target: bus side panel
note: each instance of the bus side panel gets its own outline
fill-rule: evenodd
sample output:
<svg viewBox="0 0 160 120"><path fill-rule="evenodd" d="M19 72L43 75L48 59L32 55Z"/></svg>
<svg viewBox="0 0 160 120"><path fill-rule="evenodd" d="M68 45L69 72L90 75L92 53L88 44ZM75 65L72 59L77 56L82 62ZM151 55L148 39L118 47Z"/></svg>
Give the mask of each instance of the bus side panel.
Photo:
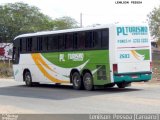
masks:
<svg viewBox="0 0 160 120"><path fill-rule="evenodd" d="M18 64L13 64L13 68L14 74L13 72L14 76L14 79L17 81L23 81L23 73L22 66Z"/></svg>
<svg viewBox="0 0 160 120"><path fill-rule="evenodd" d="M20 79L20 81L23 81L23 73L25 69L30 71L32 78L32 82L40 82L47 83L51 81L46 81L46 79L43 73L41 73L41 72L38 68L36 64L33 59L31 54L20 54L20 58L19 65L16 65L19 67L17 67L20 71L20 73L18 77L16 74L17 79Z"/></svg>
<svg viewBox="0 0 160 120"><path fill-rule="evenodd" d="M21 54L20 57L19 65L14 65L14 69L15 73L14 72L15 78L16 80L23 81L23 73L26 68L30 71L32 77L32 81L34 82L49 83L69 83L70 81L70 73L72 69L76 69L80 71L81 74L84 69L86 69L90 70L93 76L94 80L94 85L104 85L110 83L111 83L110 78L109 56L109 50L94 50L90 51L86 51L68 52L45 53L24 54Z"/></svg>
<svg viewBox="0 0 160 120"><path fill-rule="evenodd" d="M90 51L80 51L72 52L74 51L68 52L49 53L42 53L42 59L46 62L44 63L48 64L51 69L56 73L55 76L52 73L53 76L59 80L61 80L58 82L65 81L70 81L70 73L72 69L77 69L82 75L82 71L86 69L90 70L91 74L92 73L94 80L94 85L103 85L109 83L111 83L110 78L109 59L109 51L107 50L92 50Z"/></svg>

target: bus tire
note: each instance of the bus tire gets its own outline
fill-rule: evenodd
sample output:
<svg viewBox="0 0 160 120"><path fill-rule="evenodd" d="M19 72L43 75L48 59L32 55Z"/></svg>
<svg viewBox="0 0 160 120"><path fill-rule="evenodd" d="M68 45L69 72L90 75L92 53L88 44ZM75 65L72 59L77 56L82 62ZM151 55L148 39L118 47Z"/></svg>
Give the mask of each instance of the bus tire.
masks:
<svg viewBox="0 0 160 120"><path fill-rule="evenodd" d="M115 83L110 83L106 85L107 88L111 88L115 86Z"/></svg>
<svg viewBox="0 0 160 120"><path fill-rule="evenodd" d="M117 83L118 88L125 88L126 86L127 85L123 82L121 83Z"/></svg>
<svg viewBox="0 0 160 120"><path fill-rule="evenodd" d="M83 84L85 89L89 91L92 91L94 88L93 83L93 79L92 75L88 72L86 72L83 77Z"/></svg>
<svg viewBox="0 0 160 120"><path fill-rule="evenodd" d="M77 90L83 89L82 88L82 84L83 86L80 74L78 72L74 72L71 77L72 78L73 88Z"/></svg>
<svg viewBox="0 0 160 120"><path fill-rule="evenodd" d="M26 86L31 87L33 85L32 80L32 79L31 75L29 71L26 71L24 75L24 79Z"/></svg>

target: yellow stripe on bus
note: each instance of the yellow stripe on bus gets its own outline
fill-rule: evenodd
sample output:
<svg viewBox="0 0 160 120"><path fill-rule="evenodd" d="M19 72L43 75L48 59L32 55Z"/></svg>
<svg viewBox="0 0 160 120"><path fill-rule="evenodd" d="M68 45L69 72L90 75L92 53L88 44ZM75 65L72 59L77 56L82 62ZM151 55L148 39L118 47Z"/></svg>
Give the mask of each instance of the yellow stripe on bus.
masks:
<svg viewBox="0 0 160 120"><path fill-rule="evenodd" d="M36 61L37 59L47 68L52 71L56 73L56 72L47 65L41 56L40 53L36 53L31 55L35 56Z"/></svg>
<svg viewBox="0 0 160 120"><path fill-rule="evenodd" d="M131 51L132 55L137 59L140 60L138 55L137 55L136 51L132 50Z"/></svg>
<svg viewBox="0 0 160 120"><path fill-rule="evenodd" d="M35 63L39 69L43 74L43 75L49 79L50 80L56 83L69 83L69 81L61 80L58 79L50 75L43 67L40 63L42 63L45 67L48 66L47 68L50 68L51 71L51 69L45 62L45 60L44 62L40 55L41 54L37 53L35 54L31 54L32 57Z"/></svg>

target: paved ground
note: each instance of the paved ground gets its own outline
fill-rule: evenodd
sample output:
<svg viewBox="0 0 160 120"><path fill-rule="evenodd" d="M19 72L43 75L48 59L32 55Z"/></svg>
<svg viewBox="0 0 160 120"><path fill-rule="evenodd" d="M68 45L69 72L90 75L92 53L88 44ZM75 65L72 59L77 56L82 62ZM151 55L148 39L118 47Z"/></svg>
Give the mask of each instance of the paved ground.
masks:
<svg viewBox="0 0 160 120"><path fill-rule="evenodd" d="M71 86L63 86L47 85L43 85L29 88L24 86L24 83L16 82L11 79L10 80L6 80L0 79L0 113L160 113L160 85L156 84L133 84L130 88L122 89L114 88L110 88L93 91L85 91L83 90L79 91L73 90Z"/></svg>

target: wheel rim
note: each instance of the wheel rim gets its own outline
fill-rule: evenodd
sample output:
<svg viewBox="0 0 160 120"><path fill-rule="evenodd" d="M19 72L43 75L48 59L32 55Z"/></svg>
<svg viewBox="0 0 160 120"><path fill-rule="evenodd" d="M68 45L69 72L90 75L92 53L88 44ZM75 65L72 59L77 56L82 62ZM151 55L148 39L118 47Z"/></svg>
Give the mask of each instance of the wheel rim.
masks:
<svg viewBox="0 0 160 120"><path fill-rule="evenodd" d="M79 86L80 82L80 80L78 76L74 76L73 80L76 87Z"/></svg>
<svg viewBox="0 0 160 120"><path fill-rule="evenodd" d="M27 85L29 85L31 81L31 78L29 74L26 74L25 79Z"/></svg>
<svg viewBox="0 0 160 120"><path fill-rule="evenodd" d="M87 76L84 81L84 84L87 89L91 87L92 83L92 81L91 77Z"/></svg>

